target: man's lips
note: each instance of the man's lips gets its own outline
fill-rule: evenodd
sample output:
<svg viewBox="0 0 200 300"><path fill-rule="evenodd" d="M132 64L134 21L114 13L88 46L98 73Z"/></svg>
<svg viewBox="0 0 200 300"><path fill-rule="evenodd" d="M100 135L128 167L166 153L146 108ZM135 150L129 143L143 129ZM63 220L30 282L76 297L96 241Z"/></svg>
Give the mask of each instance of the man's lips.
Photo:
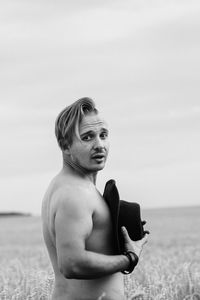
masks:
<svg viewBox="0 0 200 300"><path fill-rule="evenodd" d="M92 159L100 159L105 158L105 154L101 153L103 154L98 153L100 154L96 154L92 155Z"/></svg>

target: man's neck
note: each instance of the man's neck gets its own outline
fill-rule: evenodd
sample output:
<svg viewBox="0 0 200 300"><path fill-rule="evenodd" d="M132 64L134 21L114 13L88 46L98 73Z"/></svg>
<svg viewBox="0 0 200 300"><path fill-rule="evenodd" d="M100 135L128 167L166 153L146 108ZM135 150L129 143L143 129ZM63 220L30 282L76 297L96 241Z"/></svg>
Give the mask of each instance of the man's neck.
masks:
<svg viewBox="0 0 200 300"><path fill-rule="evenodd" d="M63 155L63 169L66 170L74 172L77 175L88 180L89 179L95 186L96 182L97 172L91 172L78 164L78 163L73 162L69 156L67 155Z"/></svg>

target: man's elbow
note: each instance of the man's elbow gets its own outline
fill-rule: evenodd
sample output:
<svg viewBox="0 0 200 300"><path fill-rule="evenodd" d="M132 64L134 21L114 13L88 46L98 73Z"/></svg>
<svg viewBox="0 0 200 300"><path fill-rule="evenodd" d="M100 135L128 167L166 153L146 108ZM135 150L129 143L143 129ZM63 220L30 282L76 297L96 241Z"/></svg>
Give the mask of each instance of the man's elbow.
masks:
<svg viewBox="0 0 200 300"><path fill-rule="evenodd" d="M70 260L71 261L68 261L59 265L59 269L61 274L67 279L79 279L81 278L80 269L78 262Z"/></svg>
<svg viewBox="0 0 200 300"><path fill-rule="evenodd" d="M71 268L61 267L60 269L60 273L67 279L74 279L76 278L74 270L70 269Z"/></svg>

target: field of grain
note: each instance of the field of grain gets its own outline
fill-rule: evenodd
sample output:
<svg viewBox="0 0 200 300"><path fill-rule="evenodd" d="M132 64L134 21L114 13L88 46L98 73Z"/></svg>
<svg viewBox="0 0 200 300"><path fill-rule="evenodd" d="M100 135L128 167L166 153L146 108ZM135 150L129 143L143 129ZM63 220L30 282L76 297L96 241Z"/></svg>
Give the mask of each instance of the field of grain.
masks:
<svg viewBox="0 0 200 300"><path fill-rule="evenodd" d="M200 300L200 207L188 208L158 209L150 210L143 210L142 214L144 219L148 220L148 227L151 232L148 243L144 251L139 264L131 276L125 276L125 288L127 299L156 300ZM41 222L39 217L0 217L0 300L23 300L28 299L45 300L49 299L54 278L47 253L43 242L41 230Z"/></svg>

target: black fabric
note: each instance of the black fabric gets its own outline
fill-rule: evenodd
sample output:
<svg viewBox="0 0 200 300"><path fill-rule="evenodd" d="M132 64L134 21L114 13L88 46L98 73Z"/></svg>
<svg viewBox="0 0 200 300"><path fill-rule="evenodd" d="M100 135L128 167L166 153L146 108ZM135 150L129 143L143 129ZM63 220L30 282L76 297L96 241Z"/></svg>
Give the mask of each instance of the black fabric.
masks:
<svg viewBox="0 0 200 300"><path fill-rule="evenodd" d="M128 232L131 239L135 241L140 239L144 236L145 232L142 223L141 218L140 205L137 203L128 202L120 199L118 190L116 186L115 180L111 179L106 183L104 191L103 196L105 200L108 205L111 215L112 223L113 224L114 240L116 241L116 245L118 254L124 253L124 243L123 236L121 232L121 226L125 226Z"/></svg>

